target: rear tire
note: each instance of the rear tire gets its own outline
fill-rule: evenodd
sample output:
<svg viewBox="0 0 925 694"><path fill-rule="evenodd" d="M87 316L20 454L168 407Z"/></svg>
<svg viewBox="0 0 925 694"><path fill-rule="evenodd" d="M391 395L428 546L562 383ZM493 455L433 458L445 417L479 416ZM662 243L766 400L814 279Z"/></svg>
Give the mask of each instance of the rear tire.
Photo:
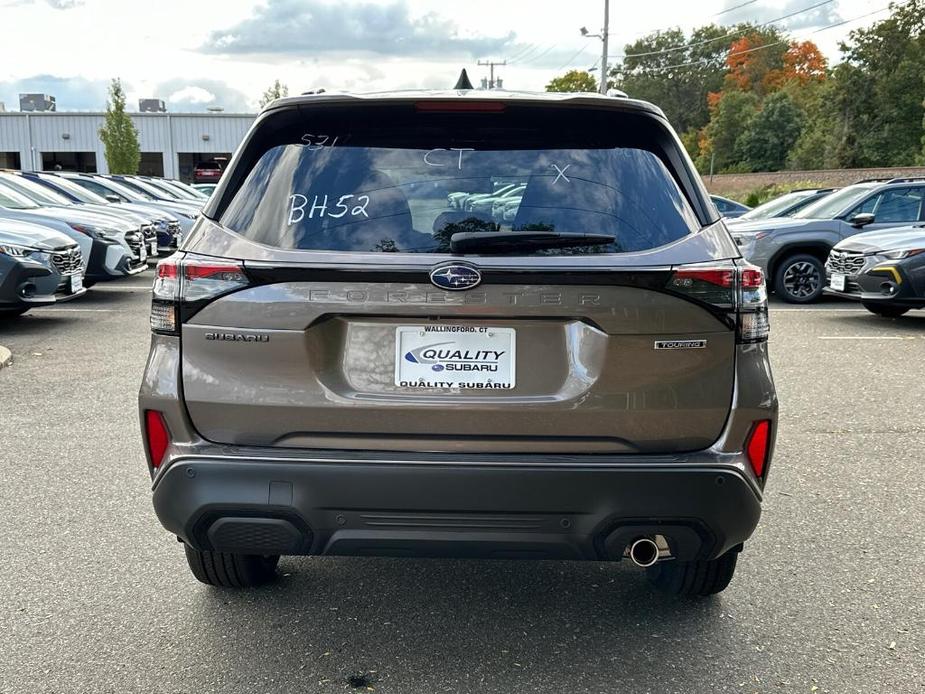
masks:
<svg viewBox="0 0 925 694"><path fill-rule="evenodd" d="M870 312L878 316L885 318L899 318L909 311L911 309L868 302L862 302L862 306Z"/></svg>
<svg viewBox="0 0 925 694"><path fill-rule="evenodd" d="M789 303L805 304L815 302L822 294L826 281L825 269L822 261L814 256L806 254L797 254L785 258L779 263L774 276L774 289L777 296Z"/></svg>
<svg viewBox="0 0 925 694"><path fill-rule="evenodd" d="M185 553L189 567L196 579L205 584L224 588L246 588L266 584L275 578L279 556L248 555L196 550L188 545L184 544Z"/></svg>
<svg viewBox="0 0 925 694"><path fill-rule="evenodd" d="M671 560L658 563L646 570L648 579L655 587L664 592L685 597L700 597L712 595L723 591L729 584L734 574L739 551L732 550L714 560L681 561Z"/></svg>

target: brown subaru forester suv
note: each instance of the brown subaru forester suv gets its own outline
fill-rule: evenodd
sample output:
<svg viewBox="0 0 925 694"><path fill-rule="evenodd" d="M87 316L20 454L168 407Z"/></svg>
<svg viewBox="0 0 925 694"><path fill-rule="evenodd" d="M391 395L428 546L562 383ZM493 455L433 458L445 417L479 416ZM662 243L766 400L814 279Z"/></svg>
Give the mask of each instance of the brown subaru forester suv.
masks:
<svg viewBox="0 0 925 694"><path fill-rule="evenodd" d="M312 95L275 100L258 116L181 251L158 264L151 314L152 343L138 401L157 518L183 542L192 573L204 583L235 588L270 581L280 555L384 555L630 561L645 568L655 586L684 596L721 592L733 575L738 554L756 527L776 433L777 398L769 364L766 292L762 272L742 260L676 135L658 107L619 96L464 91Z"/></svg>

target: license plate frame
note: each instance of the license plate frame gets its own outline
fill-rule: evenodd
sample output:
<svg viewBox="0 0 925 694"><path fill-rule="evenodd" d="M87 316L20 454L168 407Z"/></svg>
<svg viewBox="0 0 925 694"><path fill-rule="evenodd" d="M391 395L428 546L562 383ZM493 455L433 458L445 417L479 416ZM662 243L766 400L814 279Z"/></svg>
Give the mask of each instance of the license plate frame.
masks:
<svg viewBox="0 0 925 694"><path fill-rule="evenodd" d="M846 275L841 273L834 273L831 277L830 284L831 288L836 291L844 292L846 287Z"/></svg>
<svg viewBox="0 0 925 694"><path fill-rule="evenodd" d="M403 390L435 390L445 392L479 392L489 390L513 390L516 386L516 332L514 328L488 326L454 326L396 325L395 337L394 385Z"/></svg>
<svg viewBox="0 0 925 694"><path fill-rule="evenodd" d="M83 290L83 275L80 271L70 276L70 293L75 294Z"/></svg>

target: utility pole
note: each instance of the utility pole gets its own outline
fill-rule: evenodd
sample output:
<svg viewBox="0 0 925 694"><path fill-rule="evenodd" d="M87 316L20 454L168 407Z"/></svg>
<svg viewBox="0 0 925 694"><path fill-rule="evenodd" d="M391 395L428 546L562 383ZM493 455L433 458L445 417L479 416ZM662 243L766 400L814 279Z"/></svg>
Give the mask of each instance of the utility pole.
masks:
<svg viewBox="0 0 925 694"><path fill-rule="evenodd" d="M602 41L603 47L602 51L601 68L600 93L607 94L608 70L608 56L609 34L609 8L610 0L604 0L604 22L602 34Z"/></svg>
<svg viewBox="0 0 925 694"><path fill-rule="evenodd" d="M609 0L604 0L604 25L601 34L593 34L588 31L587 27L581 27L580 32L583 37L588 38L599 38L602 42L601 75L599 91L603 94L607 94L608 66L609 30Z"/></svg>
<svg viewBox="0 0 925 694"><path fill-rule="evenodd" d="M496 85L494 74L494 70L495 66L506 66L506 60L502 61L494 61L490 60L482 61L480 59L477 63L478 66L488 66L490 69L490 76L488 84L488 89L494 89ZM501 85L501 80L499 77L497 84L499 88Z"/></svg>

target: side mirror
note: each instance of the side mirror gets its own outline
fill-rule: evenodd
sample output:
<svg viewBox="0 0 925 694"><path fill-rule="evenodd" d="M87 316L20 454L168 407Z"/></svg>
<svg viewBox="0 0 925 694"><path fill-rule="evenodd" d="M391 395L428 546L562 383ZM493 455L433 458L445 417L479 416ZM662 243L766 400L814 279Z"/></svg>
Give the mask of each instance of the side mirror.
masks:
<svg viewBox="0 0 925 694"><path fill-rule="evenodd" d="M121 198L118 196L114 194L108 194L104 196L106 200L112 203L117 203L121 202Z"/></svg>
<svg viewBox="0 0 925 694"><path fill-rule="evenodd" d="M872 224L875 220L875 215L871 213L860 213L851 217L848 221L848 223L857 228L862 228L867 225Z"/></svg>

